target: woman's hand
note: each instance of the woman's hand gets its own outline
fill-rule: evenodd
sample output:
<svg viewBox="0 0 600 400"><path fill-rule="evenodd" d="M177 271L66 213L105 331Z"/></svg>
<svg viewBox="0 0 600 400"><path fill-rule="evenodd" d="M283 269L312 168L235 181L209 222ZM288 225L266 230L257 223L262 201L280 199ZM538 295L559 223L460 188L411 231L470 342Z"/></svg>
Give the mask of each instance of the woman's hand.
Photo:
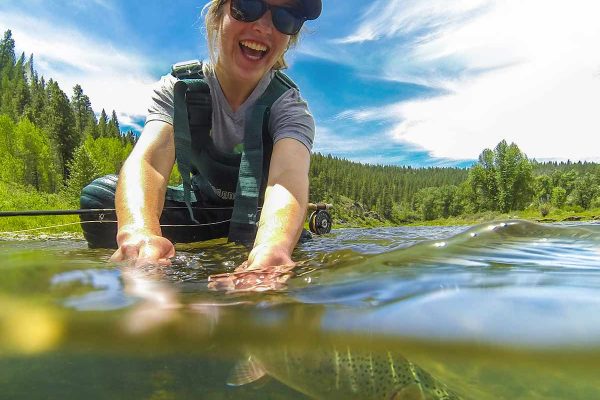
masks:
<svg viewBox="0 0 600 400"><path fill-rule="evenodd" d="M229 292L252 291L263 291L280 290L285 289L287 280L293 275L292 269L296 266L285 249L267 245L259 245L252 250L247 261L241 264L234 272L209 276L209 288L215 290L224 290Z"/></svg>
<svg viewBox="0 0 600 400"><path fill-rule="evenodd" d="M170 265L170 258L174 257L175 251L173 244L167 239L163 237L144 230L135 230L121 229L117 236L118 250L111 256L111 261L115 262L124 261L128 261L132 266L137 267L148 265Z"/></svg>

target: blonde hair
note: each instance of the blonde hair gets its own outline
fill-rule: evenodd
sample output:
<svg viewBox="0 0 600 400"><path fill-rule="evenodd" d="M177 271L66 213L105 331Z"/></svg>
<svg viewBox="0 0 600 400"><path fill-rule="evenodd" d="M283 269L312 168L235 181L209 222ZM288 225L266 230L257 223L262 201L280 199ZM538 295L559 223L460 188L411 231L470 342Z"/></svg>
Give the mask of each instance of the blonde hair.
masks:
<svg viewBox="0 0 600 400"><path fill-rule="evenodd" d="M225 5L231 0L212 0L204 6L202 13L205 14L205 24L209 57L213 66L215 67L218 59L219 37L220 28L225 12ZM281 56L275 63L272 69L277 70L286 69L288 66L285 60L285 54L289 49L294 47L298 43L300 35L300 32L291 36L287 48Z"/></svg>

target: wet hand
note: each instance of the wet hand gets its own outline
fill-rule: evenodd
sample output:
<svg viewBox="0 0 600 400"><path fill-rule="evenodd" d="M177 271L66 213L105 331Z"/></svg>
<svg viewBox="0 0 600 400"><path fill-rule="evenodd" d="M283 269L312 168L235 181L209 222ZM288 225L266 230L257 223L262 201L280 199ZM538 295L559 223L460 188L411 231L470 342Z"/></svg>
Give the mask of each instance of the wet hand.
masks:
<svg viewBox="0 0 600 400"><path fill-rule="evenodd" d="M118 249L112 256L110 260L114 262L120 262L124 261L128 262L130 266L139 267L149 265L170 265L170 258L174 257L175 251L173 244L166 238L143 231L133 231L122 230L117 236Z"/></svg>
<svg viewBox="0 0 600 400"><path fill-rule="evenodd" d="M285 249L269 246L263 246L259 245L252 250L247 261L241 264L234 272L210 276L208 287L213 290L222 290L230 292L257 291L258 292L285 289L287 280L293 275L294 263Z"/></svg>
<svg viewBox="0 0 600 400"><path fill-rule="evenodd" d="M275 267L259 269L246 270L240 269L245 265L243 264L235 272L215 275L210 275L208 287L212 290L220 290L230 292L246 292L250 291L257 292L282 290L286 288L286 282L293 274L292 270L295 265L284 265Z"/></svg>

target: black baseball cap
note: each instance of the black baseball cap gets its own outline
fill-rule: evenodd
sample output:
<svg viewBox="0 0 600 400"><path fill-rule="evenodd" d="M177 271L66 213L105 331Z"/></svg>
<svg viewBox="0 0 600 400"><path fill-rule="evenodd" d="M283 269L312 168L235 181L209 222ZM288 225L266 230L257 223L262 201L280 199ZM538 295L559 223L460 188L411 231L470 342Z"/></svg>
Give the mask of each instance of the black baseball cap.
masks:
<svg viewBox="0 0 600 400"><path fill-rule="evenodd" d="M301 0L304 10L304 15L307 20L313 20L317 19L320 15L322 10L322 0Z"/></svg>

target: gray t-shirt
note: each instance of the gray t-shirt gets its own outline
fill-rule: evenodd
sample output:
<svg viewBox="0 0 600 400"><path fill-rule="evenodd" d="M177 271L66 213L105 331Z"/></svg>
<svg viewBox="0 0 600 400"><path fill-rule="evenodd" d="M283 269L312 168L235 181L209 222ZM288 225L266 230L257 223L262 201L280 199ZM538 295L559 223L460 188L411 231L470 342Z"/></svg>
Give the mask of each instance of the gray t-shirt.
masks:
<svg viewBox="0 0 600 400"><path fill-rule="evenodd" d="M204 73L210 89L213 107L211 136L217 148L223 151L232 152L237 145L243 142L246 113L266 89L274 75L273 70L266 74L259 82L257 86L245 102L234 112L227 101L216 77L208 67L204 66ZM292 88L287 91L272 105L269 122L269 130L273 136L273 144L284 138L292 138L302 142L311 152L315 133L315 123L306 103L301 97L298 90ZM173 93L177 79L170 74L162 77L154 88L151 104L149 108L146 123L153 121L161 121L173 125L174 106Z"/></svg>

